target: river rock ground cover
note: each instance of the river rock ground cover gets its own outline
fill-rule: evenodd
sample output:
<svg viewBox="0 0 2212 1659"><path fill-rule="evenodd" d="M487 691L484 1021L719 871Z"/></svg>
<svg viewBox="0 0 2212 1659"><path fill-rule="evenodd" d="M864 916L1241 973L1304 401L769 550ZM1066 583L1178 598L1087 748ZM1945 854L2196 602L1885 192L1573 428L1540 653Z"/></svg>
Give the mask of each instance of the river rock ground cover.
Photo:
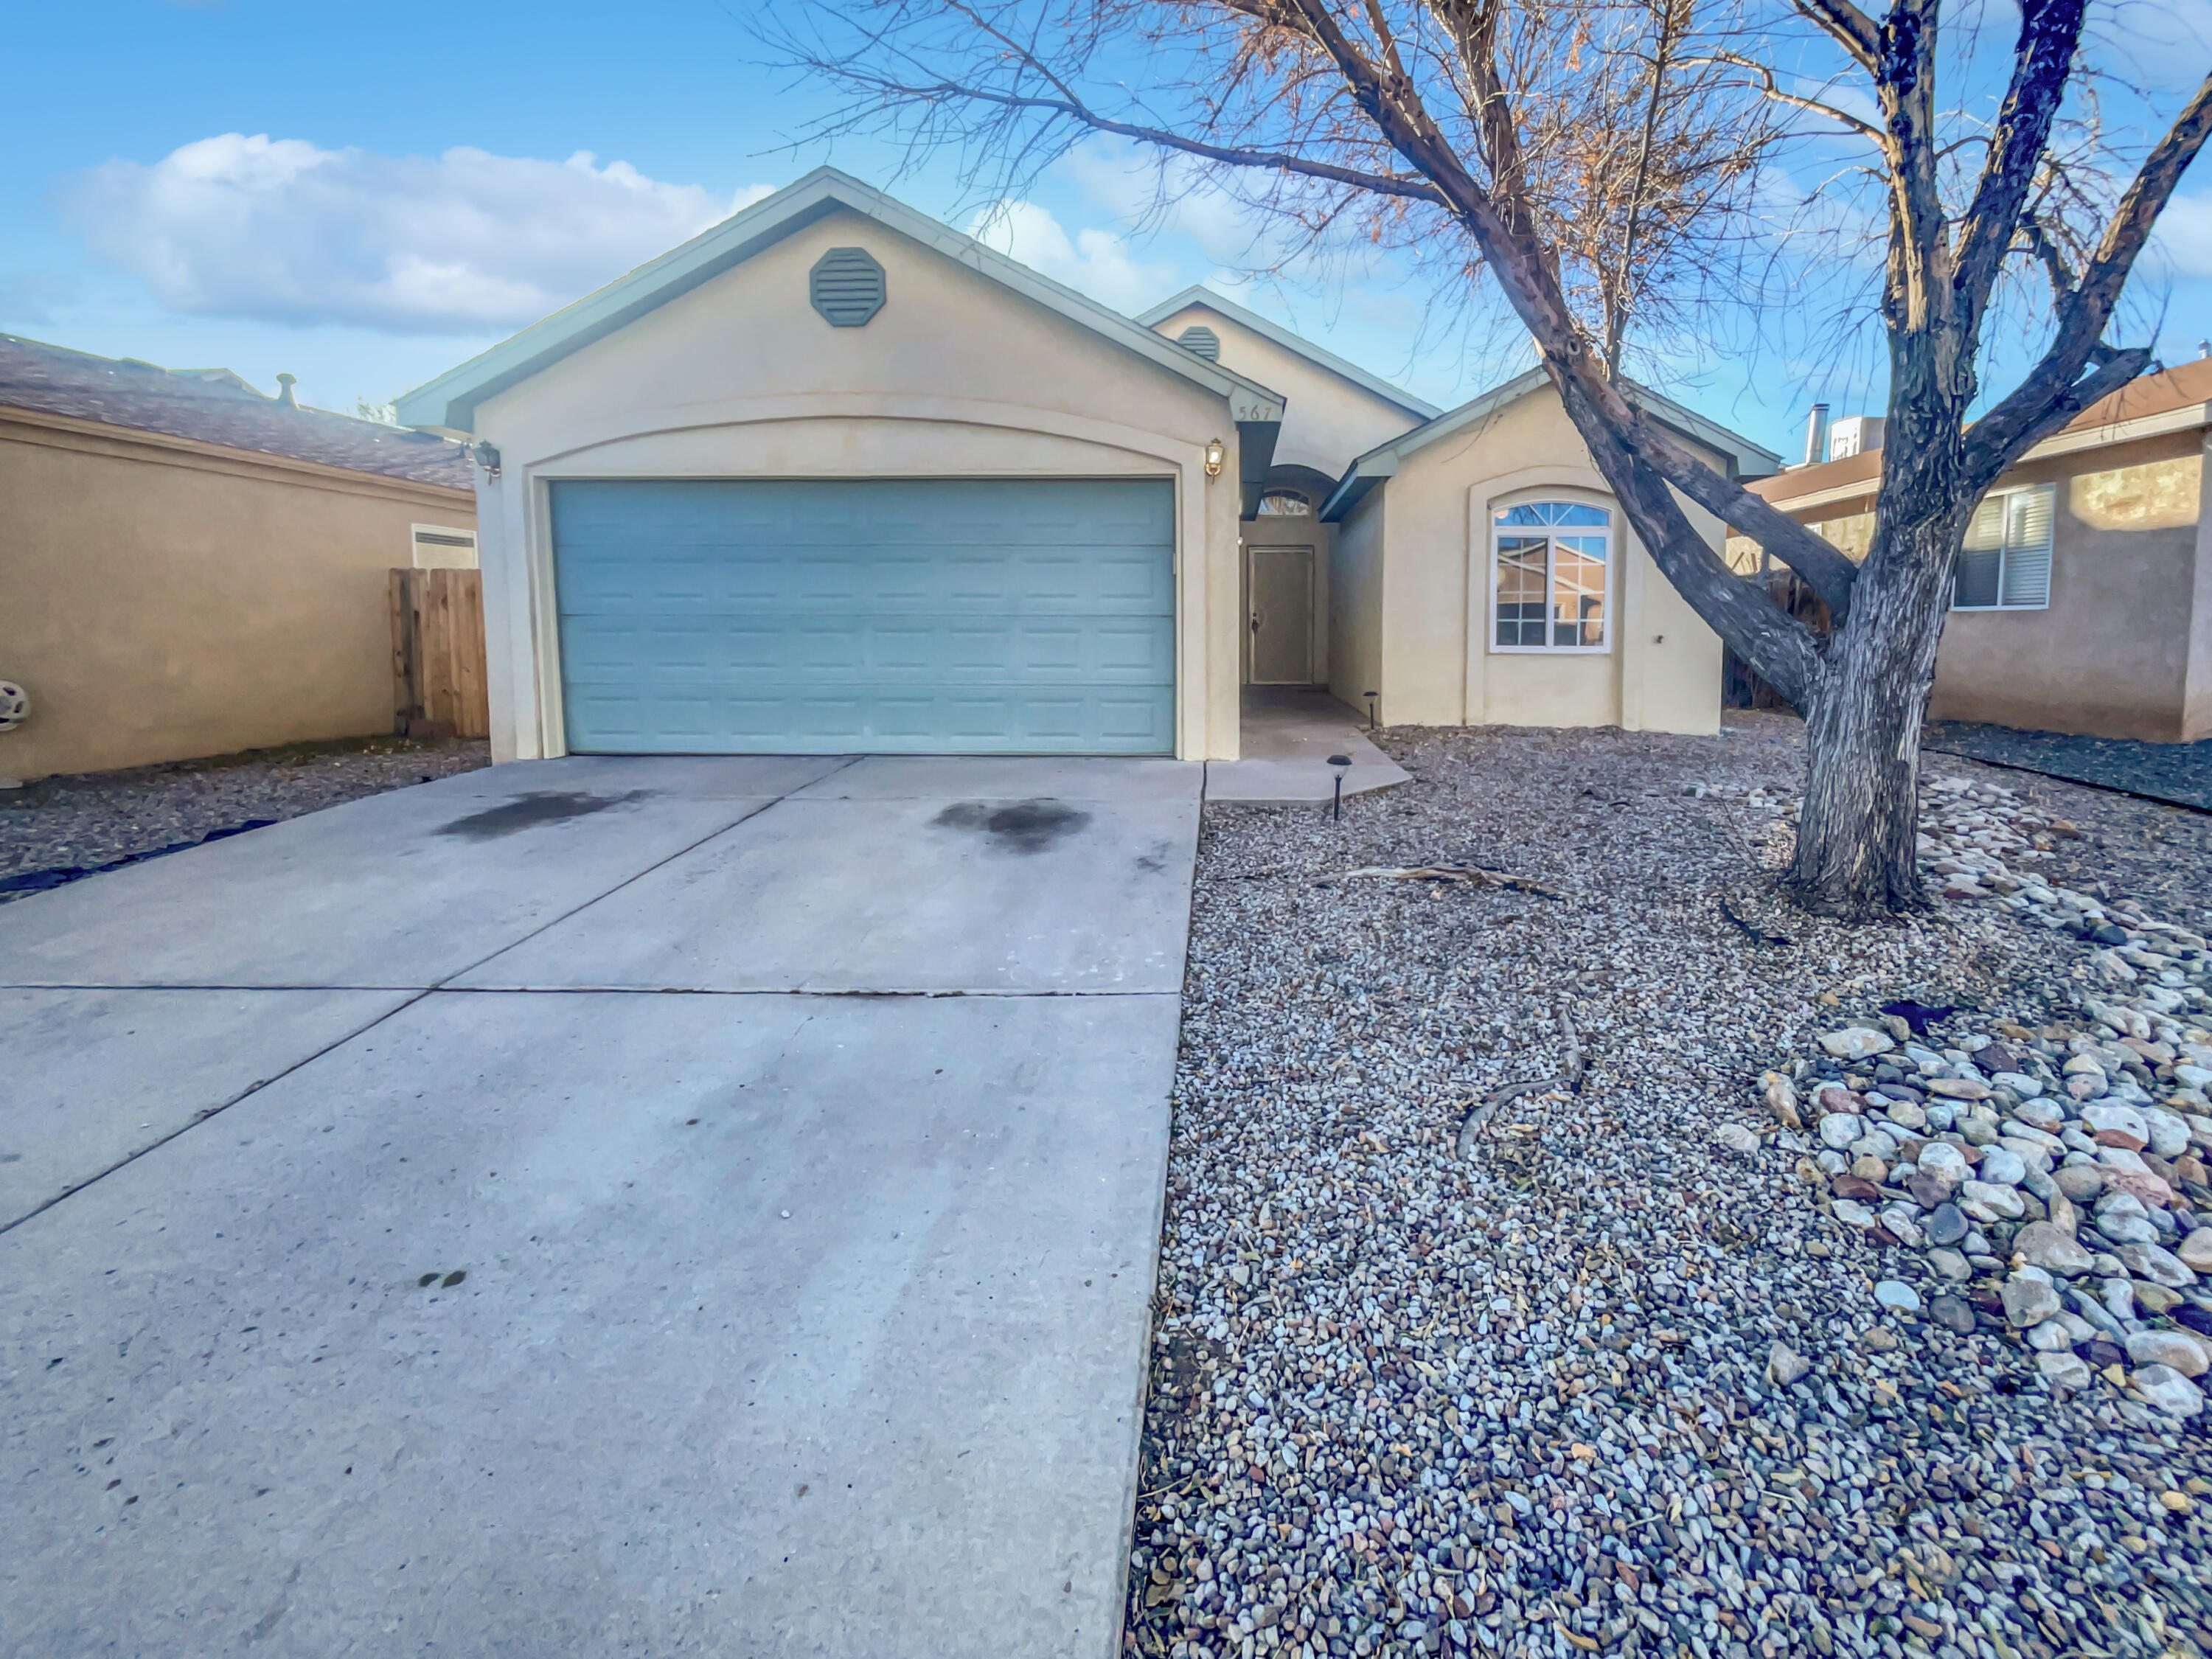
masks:
<svg viewBox="0 0 2212 1659"><path fill-rule="evenodd" d="M1340 824L1317 812L1209 808L1201 846L1125 1647L1145 1655L1510 1654L2197 1655L2212 1651L2212 1412L2183 1416L2157 1357L2069 1346L2086 1374L2052 1377L2026 1337L2057 1314L2004 1293L2022 1213L1984 1222L1964 1281L1879 1222L1911 1169L1893 1136L1869 1200L1838 1194L1821 1138L1813 1097L1824 1083L1889 1105L1873 1072L1928 1076L1880 1011L1900 1000L1960 1011L1908 1037L1949 1072L1960 1042L1989 1036L2058 1097L2080 1036L2105 1077L2160 1095L2186 1057L2130 1073L2086 1004L2202 994L2159 983L2184 947L2126 981L2099 966L2095 927L2145 915L2201 932L2212 896L2212 819L1939 757L1929 775L2012 788L2031 833L1978 823L1972 797L1930 789L1929 856L1958 896L1923 917L1851 929L1790 912L1772 896L1802 763L1794 720L1735 714L1719 740L1605 732L1392 731L1382 740L1414 781L1347 803ZM1508 872L1540 887L1347 873L1449 864ZM2089 1255L2107 1254L2092 1196L2075 1216ZM1777 1120L1772 1074L1790 1079L1800 1129ZM1820 1039L1856 1028L1863 1057L1833 1055ZM2178 1322L2137 1304L2135 1323L2171 1334Z"/></svg>
<svg viewBox="0 0 2212 1659"><path fill-rule="evenodd" d="M91 868L176 846L252 822L276 822L366 796L489 765L486 741L378 737L309 744L95 773L57 775L0 792L0 882L43 871ZM0 887L0 904L28 894Z"/></svg>

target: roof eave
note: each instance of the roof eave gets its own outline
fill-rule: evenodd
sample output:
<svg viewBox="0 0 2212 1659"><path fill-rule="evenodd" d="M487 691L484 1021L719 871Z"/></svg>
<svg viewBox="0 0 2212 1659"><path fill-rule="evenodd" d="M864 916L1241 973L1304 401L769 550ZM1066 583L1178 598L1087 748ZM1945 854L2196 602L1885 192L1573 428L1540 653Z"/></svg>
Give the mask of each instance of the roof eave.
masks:
<svg viewBox="0 0 2212 1659"><path fill-rule="evenodd" d="M2039 441L2012 463L2016 465L2212 426L2212 403L2194 403L2130 418L2100 422L2088 427L2066 427ZM1841 480L1795 494L1760 494L1770 505L1785 512L1830 506L1878 494L1881 483L1880 467L1862 478Z"/></svg>
<svg viewBox="0 0 2212 1659"><path fill-rule="evenodd" d="M1280 393L1175 345L1148 329L831 167L821 167L671 251L396 400L401 423L463 440L474 436L476 410L482 403L840 209L857 212L963 264L1228 400L1237 422L1280 421L1285 402Z"/></svg>
<svg viewBox="0 0 2212 1659"><path fill-rule="evenodd" d="M1200 284L1193 286L1139 314L1134 320L1148 329L1191 306L1202 306L1348 381L1386 402L1425 421L1445 412L1259 314L1240 306Z"/></svg>
<svg viewBox="0 0 2212 1659"><path fill-rule="evenodd" d="M1323 517L1340 516L1382 479L1395 474L1401 461L1430 444L1469 427L1549 384L1544 369L1528 369L1437 418L1396 437L1356 459L1323 509ZM1737 477L1765 476L1779 467L1779 457L1643 386L1628 386L1630 399L1659 422L1728 456ZM1357 481L1368 480L1356 493L1346 493ZM1765 471L1747 471L1765 465Z"/></svg>
<svg viewBox="0 0 2212 1659"><path fill-rule="evenodd" d="M1395 453L1376 453L1354 462L1320 509L1317 516L1322 522L1339 522L1370 492L1396 473L1398 459Z"/></svg>

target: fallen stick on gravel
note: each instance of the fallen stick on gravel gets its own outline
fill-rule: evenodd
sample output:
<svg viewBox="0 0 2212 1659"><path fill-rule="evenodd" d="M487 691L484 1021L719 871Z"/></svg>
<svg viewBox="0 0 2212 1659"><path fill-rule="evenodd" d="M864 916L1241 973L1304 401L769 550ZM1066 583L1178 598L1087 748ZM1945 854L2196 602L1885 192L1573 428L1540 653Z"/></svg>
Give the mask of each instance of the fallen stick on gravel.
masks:
<svg viewBox="0 0 2212 1659"><path fill-rule="evenodd" d="M1493 886L1534 894L1562 902L1566 896L1556 889L1533 879L1469 865L1401 867L1364 867L1345 872L1340 878L1382 878L1457 882L1479 886Z"/></svg>
<svg viewBox="0 0 2212 1659"><path fill-rule="evenodd" d="M1568 1004L1563 1000L1558 1006L1558 1015L1566 1046L1565 1079L1571 1093L1578 1096L1581 1091L1588 1061L1572 1021Z"/></svg>
<svg viewBox="0 0 2212 1659"><path fill-rule="evenodd" d="M1789 946L1796 942L1792 938L1785 935L1768 933L1741 917L1731 907L1726 896L1723 894L1718 901L1720 909L1724 917L1741 930L1757 945Z"/></svg>
<svg viewBox="0 0 2212 1659"><path fill-rule="evenodd" d="M1540 1092L1554 1085L1553 1080L1517 1083L1505 1086L1486 1098L1478 1101L1463 1121L1455 1138L1455 1155L1465 1159L1483 1129L1499 1108L1521 1096Z"/></svg>

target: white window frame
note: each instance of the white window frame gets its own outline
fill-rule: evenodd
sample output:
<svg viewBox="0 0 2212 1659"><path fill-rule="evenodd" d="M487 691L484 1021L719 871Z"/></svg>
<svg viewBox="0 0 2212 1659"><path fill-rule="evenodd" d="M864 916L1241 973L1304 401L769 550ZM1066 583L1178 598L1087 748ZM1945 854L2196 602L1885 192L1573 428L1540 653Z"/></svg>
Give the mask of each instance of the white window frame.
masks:
<svg viewBox="0 0 2212 1659"><path fill-rule="evenodd" d="M1492 654L1601 655L1610 653L1612 618L1619 597L1620 576L1616 527L1618 507L1582 498L1582 491L1539 489L1516 499L1492 501L1486 509L1490 577L1485 630L1486 647ZM1606 590L1601 616L1601 643L1595 645L1561 646L1547 642L1537 646L1498 644L1499 576L1499 538L1502 532L1524 536L1540 530L1546 534L1547 545L1545 568L1546 633L1548 636L1555 622L1551 614L1556 580L1556 536L1563 530L1574 535L1601 535L1605 540ZM1499 526L1497 515L1517 507L1540 504L1566 505L1593 509L1607 516L1604 526Z"/></svg>
<svg viewBox="0 0 2212 1659"><path fill-rule="evenodd" d="M2004 603L2006 564L2010 552L2001 535L1996 587L1997 602L1984 605L1957 604L1956 571L1954 567L1951 611L1966 614L2047 611L2051 605L2051 591L2055 580L2056 558L2056 484L2044 482L1990 490L1977 503L1973 513L1978 514L1984 504L1993 501L2006 502L2013 496L2036 491L2045 492L2051 497L2049 518L2051 541L2048 554L2043 599L2039 604ZM2008 507L2000 508L2008 521ZM1970 514L1969 530L1974 516Z"/></svg>

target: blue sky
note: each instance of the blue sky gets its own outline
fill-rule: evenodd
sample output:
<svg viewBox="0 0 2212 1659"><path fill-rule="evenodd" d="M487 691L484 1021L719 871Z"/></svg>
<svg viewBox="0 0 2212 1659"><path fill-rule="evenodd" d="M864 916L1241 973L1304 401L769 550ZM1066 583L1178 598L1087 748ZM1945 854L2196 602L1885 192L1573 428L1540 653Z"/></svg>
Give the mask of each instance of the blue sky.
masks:
<svg viewBox="0 0 2212 1659"><path fill-rule="evenodd" d="M302 400L343 410L417 383L826 160L966 228L985 202L945 163L896 179L896 155L866 140L788 150L821 99L753 63L762 52L740 21L746 0L636 0L616 11L564 3L404 9L335 0L191 4L119 1L17 10L9 25L12 86L0 119L15 165L0 174L0 331L171 366L228 366L268 390L280 370L298 375ZM1093 145L1056 167L988 233L1000 246L1121 309L1133 311L1192 282L1232 283L1252 255L1249 234L1225 212L1194 202L1148 234L1130 231L1147 187L1112 149ZM1462 400L1532 360L1510 334L1459 329L1416 278L1384 270L1237 289L1245 302L1442 405ZM1721 354L1668 391L1758 441L1792 455L1807 400L1825 395L1841 414L1868 407L1873 383L1829 364ZM2190 356L2212 319L2212 173L2176 211L2159 344L2170 360ZM2202 0L2186 0L2191 76L2203 62Z"/></svg>

